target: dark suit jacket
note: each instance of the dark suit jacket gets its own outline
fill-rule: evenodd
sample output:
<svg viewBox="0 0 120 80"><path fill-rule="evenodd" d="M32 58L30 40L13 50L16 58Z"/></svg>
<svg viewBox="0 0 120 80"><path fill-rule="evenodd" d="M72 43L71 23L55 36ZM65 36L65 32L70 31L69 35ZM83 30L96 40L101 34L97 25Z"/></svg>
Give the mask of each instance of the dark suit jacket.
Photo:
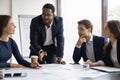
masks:
<svg viewBox="0 0 120 80"><path fill-rule="evenodd" d="M103 55L102 53L104 44L107 42L107 39L103 37L99 37L94 35L93 38L93 46L95 58L95 61L101 60ZM73 59L75 63L78 63L82 56L84 61L88 60L87 56L86 55L86 45L84 42L81 46L81 48L79 48L75 47L73 54Z"/></svg>
<svg viewBox="0 0 120 80"><path fill-rule="evenodd" d="M103 60L106 66L109 66L114 67L113 62L112 62L110 53L111 51L110 47L113 48L111 47L113 46L109 46L106 50L106 52L103 58ZM117 40L117 58L120 65L120 40Z"/></svg>
<svg viewBox="0 0 120 80"><path fill-rule="evenodd" d="M41 15L38 16L32 19L30 27L30 45L31 43L30 50L30 56L33 55L38 55L39 51L42 49L44 42L46 39L45 25L42 20L41 17ZM52 29L52 36L53 42L56 48L57 53L56 56L59 57L63 57L64 42L63 29L63 19L60 17L55 16L53 20Z"/></svg>

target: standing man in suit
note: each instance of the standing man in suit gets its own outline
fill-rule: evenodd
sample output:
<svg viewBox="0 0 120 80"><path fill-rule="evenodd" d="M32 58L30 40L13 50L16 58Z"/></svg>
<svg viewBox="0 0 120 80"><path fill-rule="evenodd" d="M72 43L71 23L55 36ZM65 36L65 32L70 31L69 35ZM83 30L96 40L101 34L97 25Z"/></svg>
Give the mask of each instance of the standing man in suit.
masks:
<svg viewBox="0 0 120 80"><path fill-rule="evenodd" d="M64 53L63 54L64 47L64 43L63 26L63 21L62 17L55 16L54 11L55 13L55 9L53 5L49 3L48 3L44 5L42 9L42 14L32 19L30 27L30 45L31 43L30 50L30 56L33 55L37 55L39 58L39 63L56 63L60 64L64 62L62 60Z"/></svg>
<svg viewBox="0 0 120 80"><path fill-rule="evenodd" d="M78 22L78 30L79 38L76 45L74 49L73 55L73 59L75 63L79 63L79 61L81 58L82 56L83 58L83 60L86 61L90 61L94 62L102 59L103 55L102 53L103 49L103 47L107 41L107 40L106 38L93 35L92 34L93 25L92 24L89 20L85 19Z"/></svg>

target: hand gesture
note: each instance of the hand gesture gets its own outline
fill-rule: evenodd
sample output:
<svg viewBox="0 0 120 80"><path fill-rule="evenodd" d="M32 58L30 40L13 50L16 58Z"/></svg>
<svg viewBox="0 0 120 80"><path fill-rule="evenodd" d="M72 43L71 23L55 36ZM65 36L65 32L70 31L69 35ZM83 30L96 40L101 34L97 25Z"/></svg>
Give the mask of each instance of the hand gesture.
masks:
<svg viewBox="0 0 120 80"><path fill-rule="evenodd" d="M43 57L46 56L47 56L47 52L46 51L42 51L39 55L39 60L42 61L43 61Z"/></svg>
<svg viewBox="0 0 120 80"><path fill-rule="evenodd" d="M89 66L94 66L95 64L95 63L88 59L85 63L91 65Z"/></svg>
<svg viewBox="0 0 120 80"><path fill-rule="evenodd" d="M33 68L40 68L40 67L39 63L31 63L30 67Z"/></svg>
<svg viewBox="0 0 120 80"><path fill-rule="evenodd" d="M61 58L57 58L56 63L59 64L66 64L66 62L64 60L63 62Z"/></svg>
<svg viewBox="0 0 120 80"><path fill-rule="evenodd" d="M81 35L80 37L79 35L79 38L77 42L77 46L78 44L79 46L83 44L82 43L86 42L86 38L85 37Z"/></svg>

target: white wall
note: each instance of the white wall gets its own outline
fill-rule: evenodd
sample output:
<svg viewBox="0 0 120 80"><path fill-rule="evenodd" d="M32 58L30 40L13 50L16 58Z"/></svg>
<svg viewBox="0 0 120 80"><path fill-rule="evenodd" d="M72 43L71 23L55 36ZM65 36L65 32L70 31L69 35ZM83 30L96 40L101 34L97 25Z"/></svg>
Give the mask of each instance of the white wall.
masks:
<svg viewBox="0 0 120 80"><path fill-rule="evenodd" d="M65 46L64 50L65 54L64 53L64 58L66 61L67 62L71 62L73 61L72 57L74 49L75 46L79 36L78 35L78 24L77 22L83 19L88 19L92 22L93 26L93 34L97 35L101 35L101 0L76 0L78 1L72 0L61 0L61 15L64 19L64 28L65 42Z"/></svg>
<svg viewBox="0 0 120 80"><path fill-rule="evenodd" d="M11 0L0 0L0 14L4 14L11 15L11 10L10 12L11 8L10 10L11 6Z"/></svg>

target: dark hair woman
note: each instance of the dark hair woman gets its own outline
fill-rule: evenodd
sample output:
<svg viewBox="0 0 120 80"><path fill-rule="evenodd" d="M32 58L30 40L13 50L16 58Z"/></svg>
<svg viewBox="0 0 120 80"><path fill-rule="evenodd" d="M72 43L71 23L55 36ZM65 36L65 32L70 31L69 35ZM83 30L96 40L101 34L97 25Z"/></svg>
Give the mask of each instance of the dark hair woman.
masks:
<svg viewBox="0 0 120 80"><path fill-rule="evenodd" d="M14 34L16 26L14 24L12 20L11 16L7 15L0 15L0 68L11 67L17 67L15 68L19 67L23 67L23 66L35 68L39 66L39 64L37 63L30 63L23 59L21 55L20 54L18 47L15 41L11 38L8 36ZM13 63L8 63L8 60L11 58L12 54L13 54L16 59L18 63L19 64Z"/></svg>

